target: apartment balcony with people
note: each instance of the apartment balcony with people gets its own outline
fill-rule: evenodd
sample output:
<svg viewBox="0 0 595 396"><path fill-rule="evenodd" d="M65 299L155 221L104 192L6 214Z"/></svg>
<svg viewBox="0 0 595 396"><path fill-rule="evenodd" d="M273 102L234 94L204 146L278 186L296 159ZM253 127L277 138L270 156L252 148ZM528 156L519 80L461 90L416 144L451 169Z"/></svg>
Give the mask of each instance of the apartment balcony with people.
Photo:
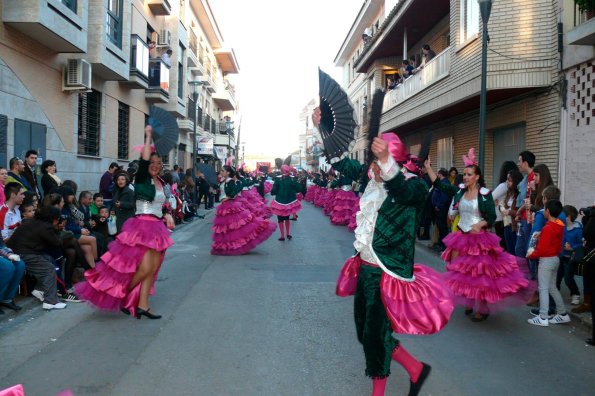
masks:
<svg viewBox="0 0 595 396"><path fill-rule="evenodd" d="M148 87L145 91L145 97L147 101L158 103L168 103L170 95L170 67L161 59L157 58L149 60L149 76Z"/></svg>
<svg viewBox="0 0 595 396"><path fill-rule="evenodd" d="M148 44L143 41L138 35L132 35L131 40L130 71L130 75L128 81L124 81L123 83L131 88L146 89L149 87L149 71L150 53Z"/></svg>
<svg viewBox="0 0 595 396"><path fill-rule="evenodd" d="M381 81L376 80L375 86L387 89L383 110L382 129L393 129L399 127L413 128L477 109L480 95L482 25L478 0L404 0L397 3L364 47L354 66L357 73L367 73L381 69L383 76ZM552 28L556 23L552 7L544 7L531 0L518 0L513 3L494 1L488 26L490 39L487 63L487 105L510 99L516 96L549 86L554 83L557 60L555 38ZM411 68L402 61L407 60Z"/></svg>
<svg viewBox="0 0 595 396"><path fill-rule="evenodd" d="M83 53L87 51L89 24L88 26L89 6L89 0L4 0L2 4L2 21L6 24L28 36L45 46L59 53Z"/></svg>

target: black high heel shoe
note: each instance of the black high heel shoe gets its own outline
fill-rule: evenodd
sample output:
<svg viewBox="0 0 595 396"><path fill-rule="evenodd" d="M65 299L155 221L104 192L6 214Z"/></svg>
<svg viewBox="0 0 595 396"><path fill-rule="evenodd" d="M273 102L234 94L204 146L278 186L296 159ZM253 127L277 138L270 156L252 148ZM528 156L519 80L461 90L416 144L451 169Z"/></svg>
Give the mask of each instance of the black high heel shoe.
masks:
<svg viewBox="0 0 595 396"><path fill-rule="evenodd" d="M140 308L136 308L136 318L140 320L141 318L141 316L145 316L150 319L159 319L163 317L160 315L156 315L150 312L150 307L148 310L144 310Z"/></svg>

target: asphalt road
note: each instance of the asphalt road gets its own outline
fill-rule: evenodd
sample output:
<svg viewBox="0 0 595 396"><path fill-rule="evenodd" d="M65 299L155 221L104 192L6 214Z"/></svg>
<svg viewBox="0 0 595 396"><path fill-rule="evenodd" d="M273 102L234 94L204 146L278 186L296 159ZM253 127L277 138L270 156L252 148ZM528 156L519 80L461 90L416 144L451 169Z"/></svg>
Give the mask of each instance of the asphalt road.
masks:
<svg viewBox="0 0 595 396"><path fill-rule="evenodd" d="M351 298L339 298L334 295L334 282L344 259L352 253L353 234L344 227L332 226L319 210L306 203L297 222L292 222L293 241L278 242L276 234L249 254L239 257L216 257L209 254L210 218L184 225L173 234L175 245L168 252L151 303L153 310L164 315L162 320L137 320L123 315L97 312L85 304L70 304L66 310L44 312L39 303L29 300L25 312L0 317L0 389L22 382L28 396L52 396L64 389L71 389L75 396L94 395L243 395L370 395L371 383L364 375L363 352L355 337ZM457 309L445 330L434 336L400 336L402 343L410 352L434 367L422 395L490 396L495 395L595 395L595 348L586 345L587 329L575 320L572 324L537 328L527 324L528 309L520 308L493 315L483 323L473 323ZM406 372L394 362L386 394L407 395L409 383ZM420 247L416 260L440 268L444 266L435 254Z"/></svg>

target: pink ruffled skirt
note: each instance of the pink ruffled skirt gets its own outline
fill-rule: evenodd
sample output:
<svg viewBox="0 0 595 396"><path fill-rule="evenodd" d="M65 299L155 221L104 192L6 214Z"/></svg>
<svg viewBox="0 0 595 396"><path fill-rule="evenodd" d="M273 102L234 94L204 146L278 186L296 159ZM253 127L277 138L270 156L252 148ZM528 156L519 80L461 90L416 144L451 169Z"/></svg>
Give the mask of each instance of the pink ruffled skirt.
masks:
<svg viewBox="0 0 595 396"><path fill-rule="evenodd" d="M326 201L326 198L329 191L325 188L320 187L316 194L315 198L314 199L314 205L317 207L323 207Z"/></svg>
<svg viewBox="0 0 595 396"><path fill-rule="evenodd" d="M402 281L385 273L381 275L380 288L382 301L394 332L401 334L424 335L437 333L446 326L454 309L453 296L444 281L440 273L426 266L419 264L414 264L414 271L415 281L411 282ZM361 265L378 266L364 262L356 255L348 259L341 270L337 281L336 290L337 295L343 297L355 294Z"/></svg>
<svg viewBox="0 0 595 396"><path fill-rule="evenodd" d="M324 199L325 200L323 208L323 213L328 216L330 216L333 208L336 196L339 190L334 189L329 191L328 191Z"/></svg>
<svg viewBox="0 0 595 396"><path fill-rule="evenodd" d="M265 182L264 185L264 189L265 195L270 193L272 191L273 185L273 184L269 182Z"/></svg>
<svg viewBox="0 0 595 396"><path fill-rule="evenodd" d="M354 204L357 198L354 193L350 191L338 190L335 196L335 200L333 204L330 216L331 216L331 223L337 225L348 225L351 220L353 209L354 211Z"/></svg>
<svg viewBox="0 0 595 396"><path fill-rule="evenodd" d="M316 195L316 191L319 187L315 185L312 185L307 188L307 191L304 199L308 202L309 202L313 203Z"/></svg>
<svg viewBox="0 0 595 396"><path fill-rule="evenodd" d="M166 249L173 245L169 230L165 226L162 220L152 216L143 215L130 218L124 224L121 232L109 246L109 250L102 256L96 267L85 272L85 281L78 283L74 286L76 295L100 309L110 311L117 311L121 308L127 308L133 315L137 307L140 294L140 283L129 292L130 284L147 250L152 249L161 253L161 264L165 255ZM156 272L154 281L158 278ZM153 286L150 294L154 293Z"/></svg>
<svg viewBox="0 0 595 396"><path fill-rule="evenodd" d="M269 221L268 219L256 216L244 207L244 203L235 199L228 199L221 203L217 208L216 216L212 227L213 233L212 237L213 241L211 250L211 254L216 255L238 255L245 254L270 237L276 228L276 224Z"/></svg>
<svg viewBox="0 0 595 396"><path fill-rule="evenodd" d="M274 215L281 216L289 216L293 214L297 214L301 209L301 202L298 200L292 202L288 204L284 204L280 203L275 200L273 200L270 207L271 211Z"/></svg>
<svg viewBox="0 0 595 396"><path fill-rule="evenodd" d="M459 305L475 309L475 311L484 314L504 309L508 307L525 305L536 287L535 283L528 281L525 260L515 257L504 251L499 242L499 237L491 232L471 233L464 233L458 231L447 236L443 241L446 247L442 257L446 264L447 272L443 275L448 286L455 296L455 302Z"/></svg>
<svg viewBox="0 0 595 396"><path fill-rule="evenodd" d="M353 206L354 204L352 211L350 219L348 226L349 230L353 231L356 229L357 225L356 219L356 215L359 210L359 207L360 197L356 197Z"/></svg>

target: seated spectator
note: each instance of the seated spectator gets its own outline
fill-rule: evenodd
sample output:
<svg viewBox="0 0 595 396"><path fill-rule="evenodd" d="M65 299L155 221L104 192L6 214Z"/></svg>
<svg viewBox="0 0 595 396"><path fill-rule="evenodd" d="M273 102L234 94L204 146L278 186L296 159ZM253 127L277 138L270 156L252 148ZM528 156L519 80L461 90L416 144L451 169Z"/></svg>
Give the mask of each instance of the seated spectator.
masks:
<svg viewBox="0 0 595 396"><path fill-rule="evenodd" d="M34 218L35 213L35 209L32 203L26 203L28 204L23 203L19 208L20 213L23 220L26 219L30 219Z"/></svg>
<svg viewBox="0 0 595 396"><path fill-rule="evenodd" d="M22 309L21 307L15 304L14 299L25 271L25 264L17 254L14 254L12 250L4 245L3 241L0 238L0 307L6 308L17 311ZM0 308L0 314L4 314L4 311Z"/></svg>
<svg viewBox="0 0 595 396"><path fill-rule="evenodd" d="M99 214L96 216L94 216L94 221L95 225L92 230L93 232L101 235L107 240L111 237L108 230L108 226L107 222L110 215L108 207L102 206L104 207L99 208Z"/></svg>
<svg viewBox="0 0 595 396"><path fill-rule="evenodd" d="M24 195L23 203L20 205L32 205L35 212L38 208L39 204L39 198L37 194L30 192L26 191Z"/></svg>
<svg viewBox="0 0 595 396"><path fill-rule="evenodd" d="M90 205L90 208L89 206L91 216L95 215L96 216L98 215L98 211L100 207L104 206L104 201L103 197L101 193L97 193L93 194L93 201Z"/></svg>
<svg viewBox="0 0 595 396"><path fill-rule="evenodd" d="M58 301L56 274L56 269L51 257L47 252L51 250L61 248L62 243L58 233L58 225L60 218L60 211L54 207L43 207L37 213L34 219L28 219L16 230L7 244L24 261L27 272L37 279L36 289L31 293L43 303L43 309L49 310L66 308L66 304Z"/></svg>
<svg viewBox="0 0 595 396"><path fill-rule="evenodd" d="M42 173L41 184L44 196L51 193L56 189L61 186L62 182L60 178L56 174L57 167L56 166L56 162L52 160L44 160L40 168Z"/></svg>
<svg viewBox="0 0 595 396"><path fill-rule="evenodd" d="M17 207L23 203L25 189L19 183L9 183L5 186L6 202L0 208L0 227L1 237L5 243L8 241L16 229L20 226L21 220L21 214Z"/></svg>
<svg viewBox="0 0 595 396"><path fill-rule="evenodd" d="M82 191L79 195L79 201L78 199L79 206L79 210L83 213L84 217L84 227L90 229L95 225L92 222L90 207L92 203L92 196L91 192L87 191Z"/></svg>
<svg viewBox="0 0 595 396"><path fill-rule="evenodd" d="M13 157L15 158L10 159L9 164L10 171L8 173L6 183L16 183L18 184L27 191L35 192L33 188L24 176L24 172L25 166L24 162L18 157Z"/></svg>

